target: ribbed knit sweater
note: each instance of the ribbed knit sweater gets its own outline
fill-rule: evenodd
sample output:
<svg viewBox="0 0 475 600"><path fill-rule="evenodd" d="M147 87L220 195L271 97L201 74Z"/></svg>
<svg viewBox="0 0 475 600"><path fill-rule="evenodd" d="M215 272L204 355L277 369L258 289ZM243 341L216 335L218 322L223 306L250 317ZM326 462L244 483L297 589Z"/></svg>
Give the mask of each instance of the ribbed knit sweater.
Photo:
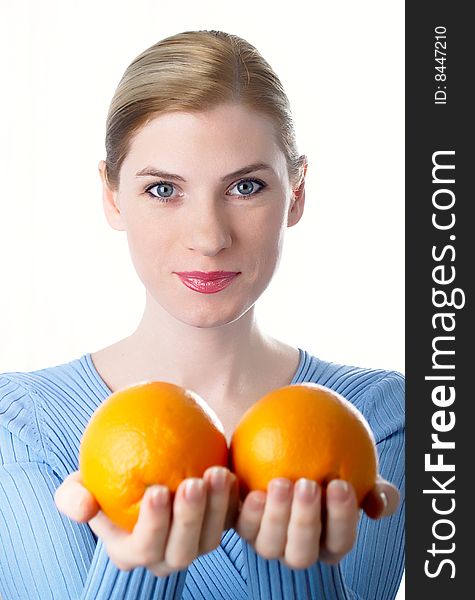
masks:
<svg viewBox="0 0 475 600"><path fill-rule="evenodd" d="M180 600L335 600L354 599L375 600L392 599L396 596L404 566L404 388L402 375L396 372L339 365L323 361L300 349L300 361L291 383L315 382L333 389L351 401L364 415L372 428L377 444L380 474L400 488L401 502L396 513L388 518L372 520L361 514L355 547L339 564L330 566L319 561L306 570L291 570L276 560L264 560L232 529L225 531L218 548L194 561L187 569L160 579L143 567L127 572L119 570L109 559L103 545L87 524L72 521L58 511L53 500L55 490L69 473L78 469L78 452L82 434L93 412L111 392L96 370L89 354L62 365L29 372L13 372L0 375L0 596L5 600Z"/></svg>

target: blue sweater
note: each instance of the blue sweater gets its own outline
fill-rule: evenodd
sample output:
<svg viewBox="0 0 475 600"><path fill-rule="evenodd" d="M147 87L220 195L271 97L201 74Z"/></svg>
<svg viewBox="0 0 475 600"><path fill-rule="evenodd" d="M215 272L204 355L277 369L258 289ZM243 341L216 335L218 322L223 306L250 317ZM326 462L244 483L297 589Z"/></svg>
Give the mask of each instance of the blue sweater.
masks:
<svg viewBox="0 0 475 600"><path fill-rule="evenodd" d="M300 363L291 383L312 381L334 389L354 404L368 420L376 439L382 476L393 482L401 491L401 505L392 517L376 521L361 515L356 546L338 565L331 566L318 562L306 570L291 570L276 560L264 560L232 529L225 531L217 549L197 559L185 570L165 578L158 578L142 567L128 572L120 571L109 559L103 545L88 526L70 520L58 511L53 500L53 493L67 475L78 468L78 453L81 436L92 413L111 392L96 370L89 353L66 364L35 371L0 374L0 596L5 600L66 600L70 599L93 600L179 600L288 600L393 599L396 595L404 567L404 396L403 377L397 372L351 367L321 361L300 348Z"/></svg>

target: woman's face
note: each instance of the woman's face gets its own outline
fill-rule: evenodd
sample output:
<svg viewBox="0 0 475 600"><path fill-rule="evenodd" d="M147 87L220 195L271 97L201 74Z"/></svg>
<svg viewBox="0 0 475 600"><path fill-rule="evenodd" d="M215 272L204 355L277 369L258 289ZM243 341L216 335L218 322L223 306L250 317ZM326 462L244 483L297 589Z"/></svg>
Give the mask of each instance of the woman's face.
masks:
<svg viewBox="0 0 475 600"><path fill-rule="evenodd" d="M267 287L279 263L286 228L299 221L304 206L304 185L292 193L285 157L275 140L273 124L267 117L239 105L222 105L210 111L199 113L176 112L164 114L152 120L138 132L122 165L118 190L114 193L104 184L103 161L99 163L104 185L104 202L107 218L113 228L126 231L132 259L137 272L151 297L171 315L182 322L198 327L216 327L236 320L252 306ZM201 272L216 280L208 283L195 275L179 273ZM217 271L235 275L227 278Z"/></svg>

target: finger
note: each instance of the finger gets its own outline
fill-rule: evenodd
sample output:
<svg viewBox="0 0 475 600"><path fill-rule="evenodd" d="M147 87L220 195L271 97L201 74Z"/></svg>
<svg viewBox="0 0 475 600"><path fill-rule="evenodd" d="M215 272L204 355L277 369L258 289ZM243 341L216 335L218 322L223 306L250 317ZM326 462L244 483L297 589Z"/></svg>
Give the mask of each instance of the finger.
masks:
<svg viewBox="0 0 475 600"><path fill-rule="evenodd" d="M231 482L230 473L227 468L216 466L207 470L203 476L206 485L207 493L207 500L200 539L199 546L199 554L210 552L219 545L224 526L228 504L230 487Z"/></svg>
<svg viewBox="0 0 475 600"><path fill-rule="evenodd" d="M171 505L169 489L165 486L155 485L147 489L140 503L139 515L133 531L130 533L117 526L106 517L103 513L99 513L90 523L91 528L103 541L107 549L108 554L113 563L121 570L128 571L137 567L146 567L158 576L167 576L170 572L163 563L166 542L170 521Z"/></svg>
<svg viewBox="0 0 475 600"><path fill-rule="evenodd" d="M315 481L302 478L297 481L295 485L289 525L287 535L287 542L284 556L286 565L290 568L300 569L307 568L317 560L319 555L321 528L321 489Z"/></svg>
<svg viewBox="0 0 475 600"><path fill-rule="evenodd" d="M100 509L99 505L92 494L82 485L79 471L75 471L67 476L63 482L56 490L54 496L54 501L59 511L75 521L82 522L88 522Z"/></svg>
<svg viewBox="0 0 475 600"><path fill-rule="evenodd" d="M379 478L374 487L365 497L362 503L362 507L365 512L370 518L377 519L391 515L396 511L399 504L400 498L399 492L397 488L386 480Z"/></svg>
<svg viewBox="0 0 475 600"><path fill-rule="evenodd" d="M258 534L264 512L266 500L266 493L261 491L256 490L248 493L241 508L236 524L236 530L242 538L251 544L254 544Z"/></svg>
<svg viewBox="0 0 475 600"><path fill-rule="evenodd" d="M327 487L326 494L326 526L323 547L320 558L327 563L333 564L339 561L353 547L356 537L356 530L359 517L359 511L353 487L343 480L332 480Z"/></svg>
<svg viewBox="0 0 475 600"><path fill-rule="evenodd" d="M230 484L229 499L227 511L224 526L225 530L235 526L237 518L238 518L240 501L239 494L239 485L237 477L234 473L230 472Z"/></svg>
<svg viewBox="0 0 475 600"><path fill-rule="evenodd" d="M167 487L162 485L153 485L147 489L141 502L139 516L131 535L130 542L132 546L133 557L137 564L142 566L151 567L156 566L164 560L165 549L171 520L171 506L170 493Z"/></svg>
<svg viewBox="0 0 475 600"><path fill-rule="evenodd" d="M173 506L173 518L165 554L165 562L174 570L184 569L198 554L200 537L206 505L206 486L204 480L200 478L189 478L182 482L177 490Z"/></svg>
<svg viewBox="0 0 475 600"><path fill-rule="evenodd" d="M257 553L267 559L283 557L287 540L287 532L291 510L293 488L292 484L288 479L282 478L275 478L269 482L266 502L260 527L254 545Z"/></svg>

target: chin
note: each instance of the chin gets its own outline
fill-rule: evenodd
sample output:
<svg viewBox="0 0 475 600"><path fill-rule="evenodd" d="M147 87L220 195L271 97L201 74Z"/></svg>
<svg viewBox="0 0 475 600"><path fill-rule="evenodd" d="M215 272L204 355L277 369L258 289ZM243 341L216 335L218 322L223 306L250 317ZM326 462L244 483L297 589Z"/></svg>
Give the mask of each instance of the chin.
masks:
<svg viewBox="0 0 475 600"><path fill-rule="evenodd" d="M188 311L176 312L176 306L172 315L178 320L190 326L198 328L217 328L232 323L240 318L249 310L250 306L240 307L204 307L194 306Z"/></svg>

